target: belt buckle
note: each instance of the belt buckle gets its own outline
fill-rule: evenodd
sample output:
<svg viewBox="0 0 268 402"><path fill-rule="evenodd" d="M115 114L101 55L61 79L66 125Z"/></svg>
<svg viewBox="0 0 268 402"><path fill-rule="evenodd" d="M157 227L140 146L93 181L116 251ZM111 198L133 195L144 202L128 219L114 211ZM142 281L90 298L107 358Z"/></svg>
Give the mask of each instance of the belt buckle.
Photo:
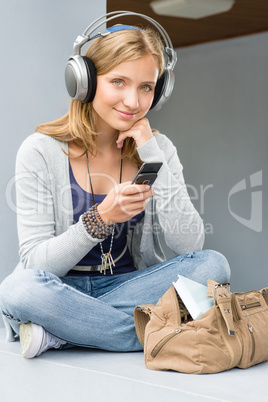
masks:
<svg viewBox="0 0 268 402"><path fill-rule="evenodd" d="M216 296L223 297L227 297L228 293L230 293L230 283L220 283L215 285L214 294L214 301L216 301ZM220 292L221 293L217 294L217 291L220 287Z"/></svg>

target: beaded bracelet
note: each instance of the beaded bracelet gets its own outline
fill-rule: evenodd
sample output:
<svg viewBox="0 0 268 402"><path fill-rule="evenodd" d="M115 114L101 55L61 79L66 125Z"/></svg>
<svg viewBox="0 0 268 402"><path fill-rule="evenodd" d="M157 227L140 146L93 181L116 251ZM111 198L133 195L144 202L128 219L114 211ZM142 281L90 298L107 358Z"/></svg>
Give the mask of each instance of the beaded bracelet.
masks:
<svg viewBox="0 0 268 402"><path fill-rule="evenodd" d="M111 231L106 230L108 229L101 228L94 222L92 222L92 216L91 219L89 215L87 212L83 214L82 219L84 226L87 231L92 237L100 239L104 239L110 235L111 233Z"/></svg>
<svg viewBox="0 0 268 402"><path fill-rule="evenodd" d="M97 207L99 204L97 203L93 205L93 209L95 213L95 214L99 220L102 224L102 225L107 226L106 224L101 217L98 211Z"/></svg>
<svg viewBox="0 0 268 402"><path fill-rule="evenodd" d="M112 232L114 227L114 225L106 225L102 219L101 218L97 210L97 205L99 204L95 204L86 212L82 214L82 222L86 230L92 237L100 239L104 239L108 237ZM100 223L96 218L96 214L100 221Z"/></svg>

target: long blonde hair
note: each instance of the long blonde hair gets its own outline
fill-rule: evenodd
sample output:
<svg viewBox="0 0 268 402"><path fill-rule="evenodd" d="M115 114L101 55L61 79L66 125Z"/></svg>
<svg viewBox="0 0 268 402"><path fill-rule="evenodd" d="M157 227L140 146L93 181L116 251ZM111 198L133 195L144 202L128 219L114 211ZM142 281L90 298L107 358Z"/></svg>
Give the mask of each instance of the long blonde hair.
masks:
<svg viewBox="0 0 268 402"><path fill-rule="evenodd" d="M134 60L149 54L155 57L159 73L158 79L163 74L165 63L163 45L159 36L155 31L150 28L145 28L138 30L129 30L119 31L106 36L98 38L92 41L85 54L88 57L93 61L98 75L106 74L118 65L124 62ZM35 131L51 136L56 139L67 142L73 141L77 144L85 148L85 152L89 152L94 156L97 151L97 145L96 138L98 134L96 131L96 113L91 103L81 103L80 101L70 100L69 112L55 121L45 123L38 125ZM135 164L139 166L141 162L137 153L134 140L131 138L127 138L124 143L124 148L123 157L129 157Z"/></svg>

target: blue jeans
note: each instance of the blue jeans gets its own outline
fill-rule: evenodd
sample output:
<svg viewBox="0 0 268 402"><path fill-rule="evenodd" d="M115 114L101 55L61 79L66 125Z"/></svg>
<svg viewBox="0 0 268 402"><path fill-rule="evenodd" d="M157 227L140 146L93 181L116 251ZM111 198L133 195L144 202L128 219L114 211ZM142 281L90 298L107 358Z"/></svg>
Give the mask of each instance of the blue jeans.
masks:
<svg viewBox="0 0 268 402"><path fill-rule="evenodd" d="M90 277L70 276L60 278L48 272L35 270L22 270L13 273L4 280L0 287L0 304L3 314L9 321L14 331L18 333L20 323L32 322L44 327L47 331L70 344L103 349L113 351L137 351L143 349L136 336L133 315L135 306L141 304L156 304L159 299L177 279L178 274L188 277L206 285L207 279L213 279L219 282L228 282L230 278L230 269L227 261L223 255L214 251L205 250L182 256L178 256L164 262L145 269L119 275Z"/></svg>

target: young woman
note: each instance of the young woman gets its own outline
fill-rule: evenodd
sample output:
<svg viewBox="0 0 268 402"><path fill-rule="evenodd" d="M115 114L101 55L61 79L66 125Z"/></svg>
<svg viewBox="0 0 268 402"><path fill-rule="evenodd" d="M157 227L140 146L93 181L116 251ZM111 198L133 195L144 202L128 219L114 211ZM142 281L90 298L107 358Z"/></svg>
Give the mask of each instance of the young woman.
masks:
<svg viewBox="0 0 268 402"><path fill-rule="evenodd" d="M135 351L143 349L136 336L133 314L137 304L156 303L180 273L205 285L209 278L223 283L229 280L230 270L226 259L218 252L202 250L204 238L203 224L188 195L176 149L166 136L152 130L146 115L154 100L155 87L165 68L164 51L161 39L152 30L129 27L92 40L86 54L94 64L97 76L96 96L87 104L71 99L69 113L53 122L38 126L36 132L24 141L18 152L16 168L17 207L20 263L17 270L3 281L0 288L0 304L5 323L15 337L20 336L23 357L31 358L50 348L65 348L74 345L117 351ZM163 162L153 186L130 184L143 162ZM167 261L160 243L160 236L177 256Z"/></svg>

